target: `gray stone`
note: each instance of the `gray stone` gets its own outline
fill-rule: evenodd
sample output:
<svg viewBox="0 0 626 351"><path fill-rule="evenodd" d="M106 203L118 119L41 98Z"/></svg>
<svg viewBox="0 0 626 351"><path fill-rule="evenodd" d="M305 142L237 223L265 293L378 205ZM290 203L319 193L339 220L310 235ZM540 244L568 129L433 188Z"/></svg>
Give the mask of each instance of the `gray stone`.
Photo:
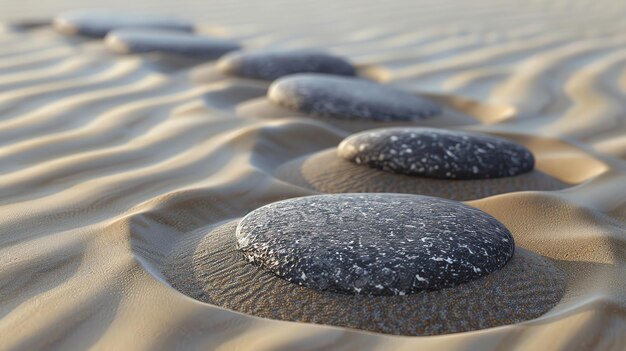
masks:
<svg viewBox="0 0 626 351"><path fill-rule="evenodd" d="M189 32L193 32L193 25L185 21L173 17L162 15L131 13L124 11L100 10L76 10L66 12L61 14L54 19L54 26L61 33L73 35L79 35L98 38L104 37L112 30L124 28L140 28L163 29L175 31Z"/></svg>
<svg viewBox="0 0 626 351"><path fill-rule="evenodd" d="M270 86L268 93L269 100L276 104L296 111L323 117L329 117L347 120L385 121L413 121L434 116L441 113L441 108L431 101L421 97L383 85L362 79L319 74L296 74L279 79Z"/></svg>
<svg viewBox="0 0 626 351"><path fill-rule="evenodd" d="M378 295L402 295L450 287L482 277L503 267L514 254L514 240L505 226L486 213L458 202L426 196L401 194L373 194L350 194L322 195L296 198L269 204L250 213L242 219L237 228L236 237L239 249L247 260L291 282L311 288L349 294Z"/></svg>
<svg viewBox="0 0 626 351"><path fill-rule="evenodd" d="M511 141L486 135L428 128L386 128L367 131L352 135L341 142L338 148L338 156L355 163L393 173L445 179L481 179L514 176L531 171L534 167L534 158L531 152L523 146Z"/></svg>
<svg viewBox="0 0 626 351"><path fill-rule="evenodd" d="M247 262L236 248L235 232L239 219L209 230L183 232L164 264L161 272L172 286L192 298L238 312L263 318L330 325L383 333L417 336L464 332L492 327L515 324L540 317L556 305L563 295L567 280L564 273L556 267L551 259L517 247L512 258L503 268L484 277L450 288L402 296L398 295L350 295L312 289L288 282L272 273ZM145 222L136 229L148 235L157 229ZM140 245L150 245L148 241L141 241Z"/></svg>
<svg viewBox="0 0 626 351"><path fill-rule="evenodd" d="M299 51L270 51L248 52L235 52L227 55L220 59L218 63L218 67L223 73L242 77L265 80L274 80L283 76L299 73L322 73L334 75L353 76L356 74L355 68L348 62L341 58L326 53L306 50Z"/></svg>
<svg viewBox="0 0 626 351"><path fill-rule="evenodd" d="M240 45L232 41L191 34L179 31L175 31L144 29L122 29L110 32L106 38L107 47L113 51L121 53L145 53L156 52L180 55L190 57L208 59L216 59L231 51L240 49Z"/></svg>

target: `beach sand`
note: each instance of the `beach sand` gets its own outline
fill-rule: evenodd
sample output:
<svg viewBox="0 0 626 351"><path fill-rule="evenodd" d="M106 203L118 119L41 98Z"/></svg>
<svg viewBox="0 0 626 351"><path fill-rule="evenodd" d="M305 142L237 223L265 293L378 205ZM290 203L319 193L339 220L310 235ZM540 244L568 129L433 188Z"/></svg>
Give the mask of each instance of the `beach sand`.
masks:
<svg viewBox="0 0 626 351"><path fill-rule="evenodd" d="M17 1L3 1L0 55L0 326L0 350L67 349L378 350L621 350L626 343L626 44L626 3L619 1L484 1L468 3L453 1L292 1L288 2L186 1L42 1L31 7ZM273 312L245 301L239 304L226 294L207 298L205 277L229 272L206 272L201 250L209 234L226 230L249 212L273 201L325 192L396 190L387 187L370 189L373 180L394 178L363 168L363 179L326 181L340 166L357 173L354 165L334 165L333 150L350 133L391 123L349 123L303 115L273 105L264 97L270 83L221 75L213 63L154 54L120 55L108 52L102 41L58 35L47 23L55 14L68 9L85 7L126 9L178 15L200 24L200 32L240 42L245 48L294 49L311 48L327 50L355 62L360 75L416 94L422 93L446 106L444 116L413 124L481 132L515 140L535 153L536 172L466 190L447 189L434 195L457 198L494 216L512 232L520 255L548 263L554 296L518 299L541 305L547 312L529 309L487 325L433 329L417 322L415 330L388 334L389 330L352 323L335 323L316 315L315 307L287 317L290 306ZM520 273L520 286L536 292L544 288L545 280ZM264 288L248 295L280 300ZM398 191L422 191L408 180Z"/></svg>

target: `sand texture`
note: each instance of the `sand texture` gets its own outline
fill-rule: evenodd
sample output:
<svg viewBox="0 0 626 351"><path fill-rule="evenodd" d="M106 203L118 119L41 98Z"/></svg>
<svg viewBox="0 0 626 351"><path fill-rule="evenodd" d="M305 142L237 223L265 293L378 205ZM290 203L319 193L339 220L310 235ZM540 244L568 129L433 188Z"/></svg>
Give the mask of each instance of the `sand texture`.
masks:
<svg viewBox="0 0 626 351"><path fill-rule="evenodd" d="M363 350L623 350L626 343L626 39L626 2L614 0L355 1L112 1L44 0L33 3L0 0L0 166L0 350ZM239 219L258 207L287 198L331 192L382 192L422 193L461 200L490 214L509 228L518 248L506 269L456 289L412 296L414 309L376 299L361 302L293 286L241 263L233 254L230 234ZM406 123L340 121L302 114L274 104L265 97L270 81L231 77L217 70L216 62L154 53L125 55L109 52L102 40L60 35L48 23L61 11L87 7L159 12L191 21L201 34L238 42L247 50L319 49L352 61L361 76L435 101L443 107L442 116ZM426 183L352 164L336 157L336 146L352 132L404 124L484 133L513 140L534 153L536 170L516 177L454 183L433 178ZM419 312L427 308L449 315L432 314L437 323L426 323Z"/></svg>

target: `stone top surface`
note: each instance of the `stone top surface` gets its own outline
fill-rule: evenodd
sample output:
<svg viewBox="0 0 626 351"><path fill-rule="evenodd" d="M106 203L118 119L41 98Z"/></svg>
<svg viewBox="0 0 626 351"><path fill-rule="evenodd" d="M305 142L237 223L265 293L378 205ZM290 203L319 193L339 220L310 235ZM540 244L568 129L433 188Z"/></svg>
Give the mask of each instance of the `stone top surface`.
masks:
<svg viewBox="0 0 626 351"><path fill-rule="evenodd" d="M175 30L185 32L191 32L195 29L191 23L171 16L155 14L135 13L122 11L104 10L75 10L62 13L54 19L54 25L56 29L65 34L75 34L92 37L99 38L105 37L109 31L124 28L145 28Z"/></svg>
<svg viewBox="0 0 626 351"><path fill-rule="evenodd" d="M175 54L192 57L211 59L216 59L229 52L240 49L240 44L229 40L193 34L184 32L159 29L130 28L111 31L106 37L106 41L107 47L113 51L123 53L142 53L157 52Z"/></svg>
<svg viewBox="0 0 626 351"><path fill-rule="evenodd" d="M276 81L269 87L268 98L272 103L300 112L323 117L328 117L347 120L357 120L386 122L397 121L415 121L435 116L442 112L441 107L426 98L367 80L358 78L343 77L324 74L314 74L309 73L286 76Z"/></svg>
<svg viewBox="0 0 626 351"><path fill-rule="evenodd" d="M221 58L218 64L219 69L224 73L242 77L265 80L274 80L284 76L299 73L321 73L348 76L353 76L357 73L355 69L347 60L324 52L309 50L273 51L262 50L251 52L241 51L231 53Z"/></svg>
<svg viewBox="0 0 626 351"><path fill-rule="evenodd" d="M354 163L393 173L445 179L481 179L514 176L531 171L534 167L534 158L531 152L522 145L505 139L479 134L428 128L382 128L358 133L350 136L340 143L338 150L339 156Z"/></svg>
<svg viewBox="0 0 626 351"><path fill-rule="evenodd" d="M246 259L289 281L315 289L351 294L380 295L402 295L454 286L486 275L503 267L514 254L514 241L509 231L498 221L486 213L458 202L425 196L398 194L340 194L312 196L290 199L270 204L253 211L242 219L237 229L238 247Z"/></svg>

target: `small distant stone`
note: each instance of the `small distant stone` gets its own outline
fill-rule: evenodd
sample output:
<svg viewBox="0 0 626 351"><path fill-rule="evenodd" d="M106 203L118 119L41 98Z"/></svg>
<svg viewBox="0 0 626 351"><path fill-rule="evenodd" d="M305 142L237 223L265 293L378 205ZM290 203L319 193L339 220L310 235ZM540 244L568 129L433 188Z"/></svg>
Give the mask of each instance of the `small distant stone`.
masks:
<svg viewBox="0 0 626 351"><path fill-rule="evenodd" d="M319 116L348 120L381 121L414 121L434 116L441 113L441 107L428 99L363 79L333 76L324 74L296 74L279 79L270 86L268 93L268 99L273 103L296 111Z"/></svg>
<svg viewBox="0 0 626 351"><path fill-rule="evenodd" d="M156 52L208 59L216 59L229 52L240 49L240 45L234 42L227 40L219 39L177 31L142 29L121 29L110 32L106 37L106 43L108 48L115 52L122 53L143 53Z"/></svg>
<svg viewBox="0 0 626 351"><path fill-rule="evenodd" d="M375 295L402 295L454 286L486 275L503 267L513 255L515 248L514 241L507 228L491 216L475 208L454 201L418 195L373 194L344 194L301 197L269 204L250 213L241 220L236 231L237 244L246 259L291 282L314 289L350 294Z"/></svg>
<svg viewBox="0 0 626 351"><path fill-rule="evenodd" d="M354 76L356 72L355 68L347 61L342 58L322 52L310 51L303 50L301 51L281 51L235 52L227 55L220 59L218 63L218 67L223 73L248 78L267 80L274 80L284 76L299 73L321 73L335 75L350 76Z"/></svg>
<svg viewBox="0 0 626 351"><path fill-rule="evenodd" d="M485 135L427 128L383 128L359 133L350 136L340 143L338 150L339 156L354 163L389 172L417 176L448 179L481 179L513 176L532 171L534 167L534 158L531 152L523 146L512 141Z"/></svg>
<svg viewBox="0 0 626 351"><path fill-rule="evenodd" d="M31 30L43 27L50 26L51 24L51 18L31 18L29 19L23 19L9 22L8 25L11 29L19 31L24 31Z"/></svg>
<svg viewBox="0 0 626 351"><path fill-rule="evenodd" d="M124 28L141 28L162 29L174 31L188 32L192 32L194 28L192 24L176 18L162 15L131 13L121 11L103 10L78 10L76 11L71 11L61 14L54 19L54 25L57 30L62 33L72 35L79 35L97 38L103 38L112 30Z"/></svg>

